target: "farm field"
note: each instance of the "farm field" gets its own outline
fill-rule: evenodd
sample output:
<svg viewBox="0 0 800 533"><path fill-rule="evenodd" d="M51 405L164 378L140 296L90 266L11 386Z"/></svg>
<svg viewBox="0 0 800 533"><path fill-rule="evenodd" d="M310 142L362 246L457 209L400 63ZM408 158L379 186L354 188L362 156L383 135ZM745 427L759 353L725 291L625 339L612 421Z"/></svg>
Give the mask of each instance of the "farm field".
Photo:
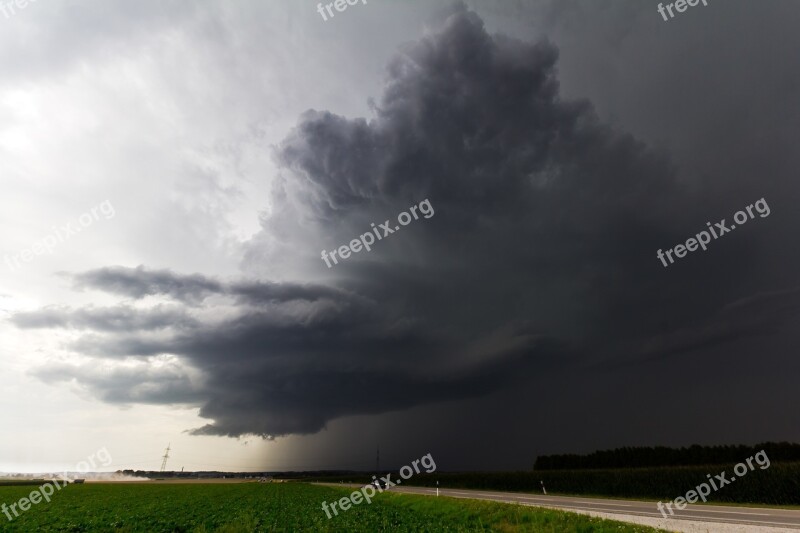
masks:
<svg viewBox="0 0 800 533"><path fill-rule="evenodd" d="M142 483L94 483L82 485L72 485L56 493L50 503L39 503L10 522L0 514L0 532L143 532L230 533L272 531L404 531L441 532L494 531L514 532L653 533L655 529L557 511L495 503L386 493L378 495L370 506L363 502L329 520L321 509L322 501L331 502L348 494L352 490L295 483L271 484L247 483L179 484ZM0 488L0 503L11 504L28 495L32 487L4 486Z"/></svg>

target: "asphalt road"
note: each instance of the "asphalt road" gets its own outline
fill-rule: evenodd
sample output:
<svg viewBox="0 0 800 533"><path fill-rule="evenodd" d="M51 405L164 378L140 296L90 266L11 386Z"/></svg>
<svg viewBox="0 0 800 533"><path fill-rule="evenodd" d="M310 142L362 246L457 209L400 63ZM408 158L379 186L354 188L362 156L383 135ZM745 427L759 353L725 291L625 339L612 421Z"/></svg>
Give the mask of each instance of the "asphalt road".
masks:
<svg viewBox="0 0 800 533"><path fill-rule="evenodd" d="M542 495L462 489L440 489L439 494L443 496L494 501L572 510L592 511L612 514L645 516L659 518L663 518L655 503L630 500L617 500L582 497ZM706 505L688 505L684 511L676 511L672 519L681 520L759 526L779 528L795 528L800 530L800 510ZM392 487L389 491L435 496L436 489L406 486L402 487ZM344 484L349 486L360 487L359 485ZM338 486L342 484L331 484Z"/></svg>

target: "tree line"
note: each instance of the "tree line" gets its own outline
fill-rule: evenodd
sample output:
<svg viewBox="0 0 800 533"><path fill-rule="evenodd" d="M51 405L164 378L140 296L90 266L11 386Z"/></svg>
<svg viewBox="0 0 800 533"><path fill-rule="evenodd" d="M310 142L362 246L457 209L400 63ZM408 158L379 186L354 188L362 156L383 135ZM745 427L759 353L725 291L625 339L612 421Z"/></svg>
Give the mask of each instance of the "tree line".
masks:
<svg viewBox="0 0 800 533"><path fill-rule="evenodd" d="M534 470L604 469L613 468L635 468L721 464L731 464L741 462L763 449L772 462L788 461L800 461L800 444L787 442L767 442L756 445L725 445L709 446L693 445L688 447L674 448L658 446L654 447L624 447L611 450L602 450L583 455L573 454L546 455L537 457L534 466Z"/></svg>

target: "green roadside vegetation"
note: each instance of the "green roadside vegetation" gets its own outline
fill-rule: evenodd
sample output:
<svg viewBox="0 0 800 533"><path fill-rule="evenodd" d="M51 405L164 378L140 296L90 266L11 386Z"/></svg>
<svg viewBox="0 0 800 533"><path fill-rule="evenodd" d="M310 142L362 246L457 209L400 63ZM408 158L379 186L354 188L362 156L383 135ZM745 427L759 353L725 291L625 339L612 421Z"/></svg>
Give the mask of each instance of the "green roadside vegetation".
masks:
<svg viewBox="0 0 800 533"><path fill-rule="evenodd" d="M297 483L165 484L145 482L72 485L54 494L51 501L38 503L10 522L0 513L0 532L63 532L232 533L309 531L322 532L458 532L497 531L511 533L533 532L554 533L572 532L589 533L656 533L656 529L570 513L509 504L439 497L384 493L377 495L371 504L362 503L329 519L322 509L322 503L336 501L354 490ZM30 494L31 487L0 487L0 502L9 505Z"/></svg>
<svg viewBox="0 0 800 533"><path fill-rule="evenodd" d="M518 472L480 472L417 474L406 483L413 486L435 487L438 481L440 488L452 488L520 492L542 494L541 483L543 482L548 494L590 496L651 501L669 501L708 481L708 475L715 476L725 471L728 481L733 477L734 464L717 465L676 466L645 468L618 468L574 470L553 470ZM768 468L762 469L757 466L745 474L708 495L708 503L725 504L782 506L800 506L800 462L772 463ZM345 475L315 477L319 481L336 482L341 481L361 484L369 482L371 475ZM398 478L395 471L391 479Z"/></svg>

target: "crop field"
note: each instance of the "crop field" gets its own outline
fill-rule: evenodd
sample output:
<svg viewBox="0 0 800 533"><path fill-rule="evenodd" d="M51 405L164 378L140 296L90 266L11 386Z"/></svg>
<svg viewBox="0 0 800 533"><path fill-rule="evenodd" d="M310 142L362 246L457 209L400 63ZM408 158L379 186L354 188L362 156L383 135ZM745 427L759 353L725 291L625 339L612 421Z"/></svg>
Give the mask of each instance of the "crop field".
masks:
<svg viewBox="0 0 800 533"><path fill-rule="evenodd" d="M363 532L386 531L443 532L498 531L509 532L654 533L654 529L557 511L488 502L387 493L378 495L371 504L362 503L328 520L321 507L323 501L332 502L353 490L296 483L270 484L248 483L217 483L171 484L149 483L97 483L68 486L54 495L51 502L37 503L12 521L0 514L0 531L31 532L185 532L200 533L215 532L228 533L274 531L334 531ZM1 486L0 502L9 505L30 494L31 487Z"/></svg>

